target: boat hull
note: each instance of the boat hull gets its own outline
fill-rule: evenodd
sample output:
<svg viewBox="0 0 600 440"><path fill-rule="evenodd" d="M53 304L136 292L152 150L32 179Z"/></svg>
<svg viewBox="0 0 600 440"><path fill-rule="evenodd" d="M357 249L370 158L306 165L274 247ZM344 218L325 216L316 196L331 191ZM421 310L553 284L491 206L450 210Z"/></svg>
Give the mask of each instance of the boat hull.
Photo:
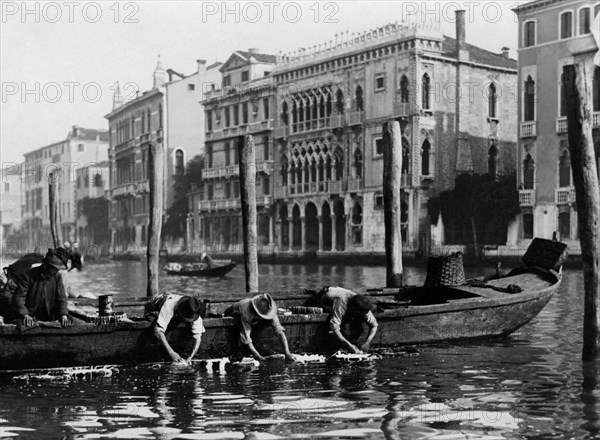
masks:
<svg viewBox="0 0 600 440"><path fill-rule="evenodd" d="M537 280L538 290L509 295L485 290L486 296L468 296L475 288L456 288L452 294L460 293L460 298L433 304L401 306L374 314L379 324L378 332L372 342L373 347L426 344L470 339L500 337L508 335L527 323L540 312L550 300L560 283L560 275L553 279ZM0 371L108 364L134 364L169 360L153 334L151 324L145 321L127 321L100 325L84 323L65 328L36 328L21 332L13 325L0 326ZM297 352L322 352L335 349L328 331L328 314L314 314L280 315L291 350ZM230 354L238 331L230 316L204 319L205 332L198 357L220 357ZM175 349L184 353L190 351L193 343L189 329L182 327L169 332L168 337ZM260 351L260 344L279 350L279 341L268 326L252 337ZM283 299L277 303L285 307L292 299ZM385 297L385 292L381 292L373 296Z"/></svg>
<svg viewBox="0 0 600 440"><path fill-rule="evenodd" d="M176 271L165 269L166 273L169 275L183 276L204 277L220 277L225 275L235 268L236 264L234 261L230 263L222 266L219 266L208 269L190 270L186 271L184 270Z"/></svg>

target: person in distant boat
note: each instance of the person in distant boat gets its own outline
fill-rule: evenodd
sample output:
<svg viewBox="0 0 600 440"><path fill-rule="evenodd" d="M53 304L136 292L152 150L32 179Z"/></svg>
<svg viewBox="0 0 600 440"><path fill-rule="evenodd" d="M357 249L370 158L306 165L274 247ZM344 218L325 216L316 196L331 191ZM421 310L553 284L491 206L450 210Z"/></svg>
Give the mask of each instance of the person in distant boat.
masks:
<svg viewBox="0 0 600 440"><path fill-rule="evenodd" d="M146 318L155 322L154 327L154 334L174 362L190 362L197 352L200 346L202 334L205 332L201 316L204 305L199 299L194 296L185 296L166 292L162 295L152 300L146 304L145 313ZM166 333L172 328L183 322L189 325L192 335L195 340L195 344L190 355L186 358L183 357L174 350L169 343L166 337Z"/></svg>
<svg viewBox="0 0 600 440"><path fill-rule="evenodd" d="M59 252L53 249L49 249L43 260L41 266L31 268L19 277L16 288L13 293L12 298L13 308L25 327L32 327L36 325L36 321L52 321L59 320L62 326L66 327L70 322L67 309L67 295L59 276L58 272L67 268Z"/></svg>
<svg viewBox="0 0 600 440"><path fill-rule="evenodd" d="M368 350L377 330L378 324L371 310L372 306L371 300L367 296L359 294L344 288L338 287L324 287L305 303L306 306L312 306L321 307L325 310L330 311L329 320L329 333L333 334L337 343L352 353L358 353ZM361 345L357 347L356 342L362 334L362 323L367 323L369 329L369 333L365 342Z"/></svg>
<svg viewBox="0 0 600 440"><path fill-rule="evenodd" d="M269 294L260 294L253 297L240 300L232 306L225 310L224 315L234 317L235 326L239 329L239 335L235 341L240 352L248 351L256 360L265 360L265 357L261 355L255 347L251 335L253 328L259 328L269 325L280 339L283 349L285 355L288 360L295 361L297 357L290 352L287 339L284 330L277 316L277 307L275 302Z"/></svg>
<svg viewBox="0 0 600 440"><path fill-rule="evenodd" d="M202 262L207 265L206 266L207 269L211 269L216 266L215 265L213 260L207 253L203 253L201 257L201 262Z"/></svg>

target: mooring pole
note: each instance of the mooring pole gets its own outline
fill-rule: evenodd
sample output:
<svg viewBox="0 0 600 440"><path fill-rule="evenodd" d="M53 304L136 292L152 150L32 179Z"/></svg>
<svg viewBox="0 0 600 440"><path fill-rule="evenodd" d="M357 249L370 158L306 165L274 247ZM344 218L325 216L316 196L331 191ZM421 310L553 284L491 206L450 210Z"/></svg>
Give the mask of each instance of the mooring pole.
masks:
<svg viewBox="0 0 600 440"><path fill-rule="evenodd" d="M401 287L403 278L401 223L401 203L400 196L402 161L402 151L400 126L398 121L390 121L383 124L383 188L384 210L386 269L386 287Z"/></svg>
<svg viewBox="0 0 600 440"><path fill-rule="evenodd" d="M60 225L60 216L58 204L57 189L57 182L58 178L54 172L49 173L49 216L50 226L54 247L55 249L63 245L62 237Z"/></svg>
<svg viewBox="0 0 600 440"><path fill-rule="evenodd" d="M149 177L149 219L147 243L147 297L156 297L159 293L159 285L158 281L159 271L159 252L162 223L163 201L163 164L164 158L163 156L162 145L156 142L152 142L149 146L148 151Z"/></svg>
<svg viewBox="0 0 600 440"><path fill-rule="evenodd" d="M568 102L567 108L568 140L577 209L579 234L583 264L585 300L583 338L583 351L582 356L584 361L598 359L600 352L600 305L599 301L600 283L600 232L600 191L592 133L592 82L593 66L588 66L585 61L581 61L563 67L563 84Z"/></svg>
<svg viewBox="0 0 600 440"><path fill-rule="evenodd" d="M253 139L251 135L238 136L237 144L239 163L240 190L243 230L244 264L245 268L246 292L258 292L258 266L257 243L257 222L256 199L256 191L255 187L256 175L255 150Z"/></svg>

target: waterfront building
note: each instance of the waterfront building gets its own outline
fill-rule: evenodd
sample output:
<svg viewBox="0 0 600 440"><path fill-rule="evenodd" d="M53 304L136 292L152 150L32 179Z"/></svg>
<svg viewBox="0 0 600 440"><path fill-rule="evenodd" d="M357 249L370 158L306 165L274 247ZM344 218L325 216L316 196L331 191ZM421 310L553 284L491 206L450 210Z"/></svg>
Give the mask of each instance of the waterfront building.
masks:
<svg viewBox="0 0 600 440"><path fill-rule="evenodd" d="M435 24L390 24L367 32L335 35L335 40L289 54L279 54L272 74L276 89L274 124L275 237L280 251L303 251L365 253L384 252L384 226L382 186L383 156L382 123L394 119L400 122L403 160L401 186L402 232L403 248L406 253L429 250L433 244L443 244L428 219L427 203L429 198L453 187L456 176L461 173L490 174L494 177L514 172L517 126L515 107L517 66L506 47L498 54L466 43L464 11L457 11L456 39L443 35ZM446 243L465 244L463 231L445 230Z"/></svg>
<svg viewBox="0 0 600 440"><path fill-rule="evenodd" d="M600 67L594 65L593 59L598 49L591 32L593 26L600 27L600 2L579 0L562 1L558 0L537 0L515 8L519 26L519 103L517 107L520 128L519 133L517 159L519 194L521 212L517 239L522 249L534 237L551 238L555 235L570 246L571 250L579 248L577 229L577 214L567 138L566 97L561 85L563 67L579 60L586 60L593 75L592 125L596 157L600 159Z"/></svg>
<svg viewBox="0 0 600 440"><path fill-rule="evenodd" d="M252 48L247 51L235 51L219 69L222 77L220 84L206 93L203 101L206 123L204 167L201 184L188 193L189 211L187 229L190 242L198 250L200 245L210 250L233 251L240 250L242 241L242 227L239 182L239 168L237 144L240 138L249 134L253 137L256 154L256 188L258 245L263 247L272 245L274 236L273 209L273 143L272 139L273 121L273 89L271 73L275 65L275 56L261 53L258 49Z"/></svg>
<svg viewBox="0 0 600 440"><path fill-rule="evenodd" d="M91 246L107 248L110 243L110 236L108 232L108 201L106 200L105 193L108 189L109 171L109 162L106 160L95 164L86 166L77 169L75 173L75 203L77 215L76 220L76 226L77 232L76 239L82 248L87 249Z"/></svg>
<svg viewBox="0 0 600 440"><path fill-rule="evenodd" d="M164 213L171 206L174 196L174 177L184 173L186 161L201 153L204 141L204 125L203 110L200 104L203 87L217 80L219 63L207 66L205 60L197 60L197 71L187 76L170 69L164 71L160 59L153 75L153 88L124 103L118 90L115 94L113 110L105 116L109 121L110 141L109 160L110 176L107 194L110 203L109 210L112 249L118 251L140 251L146 247L149 218L149 199L148 150L150 143L157 143L164 153L163 198Z"/></svg>
<svg viewBox="0 0 600 440"><path fill-rule="evenodd" d="M75 190L75 170L80 167L93 165L108 160L108 133L104 130L90 129L74 126L65 139L24 154L25 160L22 167L23 179L23 226L28 238L28 243L32 246L43 249L52 245L49 215L49 181L54 178L57 183L57 195L58 211L63 240L73 241L77 240Z"/></svg>
<svg viewBox="0 0 600 440"><path fill-rule="evenodd" d="M9 245L5 245L5 240L21 228L22 216L22 182L21 167L15 163L13 167L6 165L2 170L2 180L0 183L0 242L4 248L15 246L16 242Z"/></svg>

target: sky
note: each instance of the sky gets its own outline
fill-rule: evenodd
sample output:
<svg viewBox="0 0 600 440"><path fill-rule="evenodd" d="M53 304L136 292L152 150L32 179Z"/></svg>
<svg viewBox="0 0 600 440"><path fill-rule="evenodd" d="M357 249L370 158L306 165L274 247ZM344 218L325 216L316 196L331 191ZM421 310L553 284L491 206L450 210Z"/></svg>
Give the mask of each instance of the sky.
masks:
<svg viewBox="0 0 600 440"><path fill-rule="evenodd" d="M109 126L104 116L111 111L114 86L116 82L129 87L125 94L136 88L142 91L152 88L152 76L159 53L164 67L189 75L196 70L196 59L205 59L209 63L226 60L233 51L255 47L266 53L275 54L330 41L340 32L361 32L398 21L433 21L439 23L445 35L455 36L454 10L466 10L466 41L497 53L504 46L510 47L510 57L516 58L518 27L512 8L526 2L506 1L427 2L423 1L267 1L248 2L195 1L85 2L74 1L38 2L2 1L0 27L0 82L2 87L0 109L0 160L4 164L22 162L24 153L64 139L73 125L106 130Z"/></svg>

